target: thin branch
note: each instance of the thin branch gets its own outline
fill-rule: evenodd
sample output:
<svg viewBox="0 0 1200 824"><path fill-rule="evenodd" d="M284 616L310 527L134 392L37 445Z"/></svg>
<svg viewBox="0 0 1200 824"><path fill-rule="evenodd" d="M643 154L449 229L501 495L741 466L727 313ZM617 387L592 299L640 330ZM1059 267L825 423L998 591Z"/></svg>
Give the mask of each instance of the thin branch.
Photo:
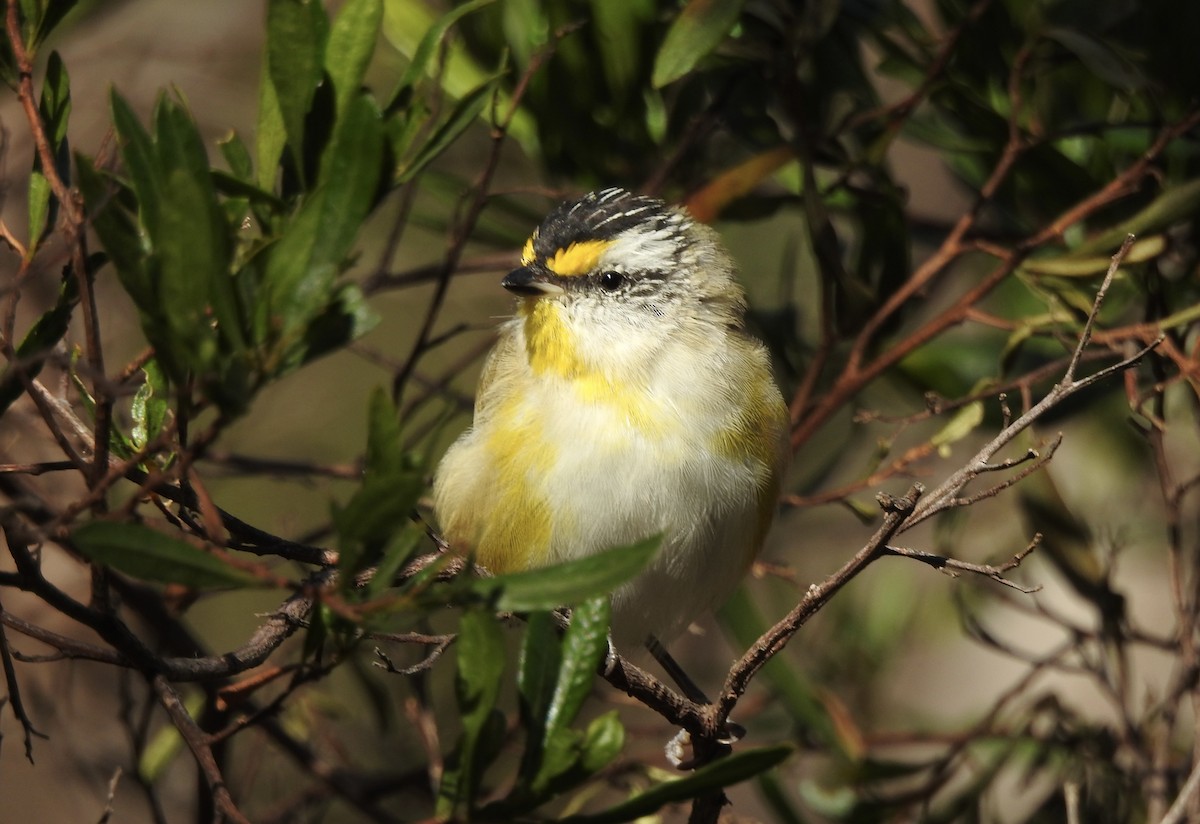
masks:
<svg viewBox="0 0 1200 824"><path fill-rule="evenodd" d="M205 778L217 809L221 815L237 824L249 824L249 820L241 813L233 799L204 733L192 718L178 694L165 677L158 675L151 678L151 684L160 702L191 751Z"/></svg>
<svg viewBox="0 0 1200 824"><path fill-rule="evenodd" d="M914 559L957 578L957 572L965 572L986 577L1024 594L1032 594L1041 590L1043 586L1026 587L1007 578L1006 573L1019 566L1028 555L1033 552L1041 540L1041 534L1035 536L1025 548L1003 564L998 565L978 564L963 561L915 549L888 545L883 548L884 554Z"/></svg>
<svg viewBox="0 0 1200 824"><path fill-rule="evenodd" d="M716 704L707 715L708 729L714 737L723 726L737 702L745 692L752 678L835 594L882 554L884 549L914 511L924 490L920 484L914 484L902 498L879 495L880 503L886 513L883 523L868 542L836 572L820 583L812 585L798 604L781 620L758 639L730 669Z"/></svg>
<svg viewBox="0 0 1200 824"><path fill-rule="evenodd" d="M33 737L49 740L47 736L35 728L25 709L19 684L17 679L13 657L6 632L0 626L0 664L2 662L8 695L8 703L23 730L25 755L30 764L34 764L33 751ZM0 620L7 614L1 603L0 605Z"/></svg>

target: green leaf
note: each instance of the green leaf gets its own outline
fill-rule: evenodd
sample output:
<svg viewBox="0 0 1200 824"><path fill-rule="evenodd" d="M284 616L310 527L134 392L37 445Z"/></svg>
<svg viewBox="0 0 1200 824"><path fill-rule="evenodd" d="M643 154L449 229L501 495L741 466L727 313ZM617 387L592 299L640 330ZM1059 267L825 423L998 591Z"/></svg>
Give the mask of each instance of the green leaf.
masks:
<svg viewBox="0 0 1200 824"><path fill-rule="evenodd" d="M1056 41L1073 53L1098 77L1116 88L1132 92L1146 86L1146 79L1135 63L1121 54L1111 45L1075 29L1050 25L1041 33L1049 39Z"/></svg>
<svg viewBox="0 0 1200 824"><path fill-rule="evenodd" d="M66 335L74 308L78 302L78 281L69 270L64 275L55 306L39 317L17 348L17 362L21 364L27 377L33 379L39 374L44 363L44 358ZM0 417L24 391L25 385L14 366L10 363L0 375Z"/></svg>
<svg viewBox="0 0 1200 824"><path fill-rule="evenodd" d="M1165 230L1179 221L1193 217L1200 209L1200 177L1165 190L1149 204L1127 220L1091 238L1074 250L1075 254L1101 253L1110 255L1118 249L1128 234L1133 234L1138 238Z"/></svg>
<svg viewBox="0 0 1200 824"><path fill-rule="evenodd" d="M134 201L129 190L94 168L90 159L77 153L75 161L80 187L92 227L96 232L109 258L115 266L119 280L134 302L143 313L152 310L157 304L155 283L147 269L144 255L142 234L132 211L122 206L125 200Z"/></svg>
<svg viewBox="0 0 1200 824"><path fill-rule="evenodd" d="M177 380L185 366L202 374L210 370L220 351L237 353L246 347L230 271L229 228L218 202L202 140L189 115L177 105L164 99L158 105L155 118L155 141L164 189L160 201L158 226L148 226L159 262L159 307L173 336L168 345ZM218 337L223 338L227 346L218 348ZM233 400L217 397L219 403Z"/></svg>
<svg viewBox="0 0 1200 824"><path fill-rule="evenodd" d="M656 536L632 545L613 549L577 560L542 568L472 581L469 586L476 593L488 598L496 597L496 608L503 611L522 611L549 610L578 603L595 596L608 593L641 571L657 552L662 537Z"/></svg>
<svg viewBox="0 0 1200 824"><path fill-rule="evenodd" d="M159 200L164 184L158 169L153 141L128 104L114 88L110 98L111 111L114 127L121 142L121 154L131 185L137 196L137 203L142 223L153 232L157 228L159 212Z"/></svg>
<svg viewBox="0 0 1200 824"><path fill-rule="evenodd" d="M529 614L520 655L518 677L518 692L522 719L527 735L526 747L520 771L527 784L540 770L542 752L546 731L546 719L554 693L562 660L562 645L552 613L540 611Z"/></svg>
<svg viewBox="0 0 1200 824"><path fill-rule="evenodd" d="M29 207L29 240L26 251L26 259L32 260L38 244L44 235L49 222L51 195L51 189L48 180L42 172L36 169L31 172L28 189Z"/></svg>
<svg viewBox="0 0 1200 824"><path fill-rule="evenodd" d="M234 567L215 556L200 550L188 543L142 525L104 521L91 521L80 526L71 533L71 542L78 551L90 560L144 580L179 584L199 588L262 586L262 582L250 573Z"/></svg>
<svg viewBox="0 0 1200 824"><path fill-rule="evenodd" d="M378 37L383 14L383 0L350 0L341 9L331 28L325 56L326 69L334 88L337 112L342 112L348 102L359 90Z"/></svg>
<svg viewBox="0 0 1200 824"><path fill-rule="evenodd" d="M248 184L253 184L253 162L246 146L236 131L231 130L227 136L217 141L218 148L229 167L233 178L240 182ZM255 191L262 191L256 188Z"/></svg>
<svg viewBox="0 0 1200 824"><path fill-rule="evenodd" d="M182 750L185 743L177 727L172 724L167 724L149 738L138 760L137 769L139 780L152 787L160 780ZM193 718L197 717L204 709L207 699L205 691L199 689L189 693L184 700L184 705Z"/></svg>
<svg viewBox="0 0 1200 824"><path fill-rule="evenodd" d="M585 777L590 777L611 763L620 754L625 742L625 730L619 719L619 714L615 709L593 719L588 725L583 740L580 767Z"/></svg>
<svg viewBox="0 0 1200 824"><path fill-rule="evenodd" d="M46 0L42 5L41 15L35 32L30 45L30 49L35 49L38 44L42 43L62 20L77 4L77 0Z"/></svg>
<svg viewBox="0 0 1200 824"><path fill-rule="evenodd" d="M959 409L954 415L930 440L931 445L937 448L939 453L943 457L948 457L950 445L966 437L982 423L984 418L984 404L980 401L975 401Z"/></svg>
<svg viewBox="0 0 1200 824"><path fill-rule="evenodd" d="M388 105L384 108L389 108L403 90L412 88L423 75L428 71L438 46L450 28L462 17L496 1L494 0L473 0L450 10L435 22L425 28L425 32L416 48L395 92L388 99ZM418 8L406 8L403 12L412 15L421 15L428 14L424 7ZM395 3L390 3L387 14L393 15L402 13ZM397 31L398 26L394 24L389 26L389 30L393 32Z"/></svg>
<svg viewBox="0 0 1200 824"><path fill-rule="evenodd" d="M563 643L563 656L550 706L547 711L540 769L530 785L534 795L542 796L561 788L560 778L573 771L580 761L583 737L570 727L590 692L595 675L607 649L608 628L611 608L607 597L599 597L585 602L575 609Z"/></svg>
<svg viewBox="0 0 1200 824"><path fill-rule="evenodd" d="M772 746L736 753L704 766L683 778L663 782L628 800L597 814L572 816L562 820L571 824L617 824L653 814L667 804L691 800L703 793L745 781L778 765L793 752L791 746Z"/></svg>
<svg viewBox="0 0 1200 824"><path fill-rule="evenodd" d="M264 62L261 73L259 91L259 111L255 133L255 146L258 168L257 182L259 187L266 191L274 191L279 171L279 165L284 149L287 144L287 132L277 92L271 79L269 66Z"/></svg>
<svg viewBox="0 0 1200 824"><path fill-rule="evenodd" d="M401 431L394 406L382 388L372 394L368 416L368 440L362 485L344 507L334 507L332 519L339 543L339 583L347 592L354 587L356 574L377 563L383 557L394 535L406 526L424 486L422 469L416 460L403 449Z"/></svg>
<svg viewBox="0 0 1200 824"><path fill-rule="evenodd" d="M304 170L305 122L322 75L328 22L320 0L269 0L267 20L267 65L285 132L297 169Z"/></svg>
<svg viewBox="0 0 1200 824"><path fill-rule="evenodd" d="M39 106L47 136L57 156L67 137L69 116L71 109L70 82L66 67L58 52L54 50L48 58L44 75Z"/></svg>
<svg viewBox="0 0 1200 824"><path fill-rule="evenodd" d="M572 611L571 620L564 637L562 660L553 697L546 715L547 735L553 735L557 730L566 729L574 720L590 692L596 672L608 649L608 631L612 608L607 595L586 600Z"/></svg>
<svg viewBox="0 0 1200 824"><path fill-rule="evenodd" d="M69 78L59 52L52 52L47 62L38 109L54 156L55 169L61 179L69 185L70 171L67 131L71 105ZM53 199L40 154L35 154L29 189L29 240L26 250L27 259L32 259L47 230L57 219L58 202Z"/></svg>
<svg viewBox="0 0 1200 824"><path fill-rule="evenodd" d="M457 669L455 689L463 730L451 769L447 769L439 794L437 809L439 816L450 816L463 804L473 806L482 773L487 764L483 757L488 749L484 735L498 696L504 668L504 642L496 617L482 610L471 610L463 615L457 640Z"/></svg>
<svg viewBox="0 0 1200 824"><path fill-rule="evenodd" d="M135 448L141 449L161 432L169 407L169 389L166 377L155 360L151 358L142 369L144 380L135 395L131 407L131 415L133 422L131 433L131 440Z"/></svg>
<svg viewBox="0 0 1200 824"><path fill-rule="evenodd" d="M285 347L297 347L309 325L327 306L333 298L335 279L381 189L383 145L383 131L380 113L370 97L360 94L349 103L323 158L318 189L305 202L278 242L270 250L264 278L270 311ZM303 361L305 354L299 346L294 352L290 348L283 354L290 365Z"/></svg>
<svg viewBox="0 0 1200 824"><path fill-rule="evenodd" d="M660 88L684 76L704 57L713 51L731 30L738 19L745 0L689 0L686 6L670 27L656 56L652 76L652 83L655 88Z"/></svg>
<svg viewBox="0 0 1200 824"><path fill-rule="evenodd" d="M430 138L416 153L412 159L402 164L396 176L396 181L401 183L409 181L457 140L468 127L473 124L483 111L499 77L492 77L474 89L458 101L451 113Z"/></svg>
<svg viewBox="0 0 1200 824"><path fill-rule="evenodd" d="M1111 264L1111 256L1072 253L1053 257L1041 257L1028 259L1020 267L1021 272L1036 275L1059 277L1092 277L1105 273ZM1123 265L1143 262L1158 257L1167 250L1167 241L1164 235L1153 235L1141 239L1132 244L1123 261Z"/></svg>
<svg viewBox="0 0 1200 824"><path fill-rule="evenodd" d="M358 284L354 283L344 283L336 286L332 298L321 314L314 318L305 331L303 342L305 363L336 350L368 333L380 322L380 316L374 312Z"/></svg>

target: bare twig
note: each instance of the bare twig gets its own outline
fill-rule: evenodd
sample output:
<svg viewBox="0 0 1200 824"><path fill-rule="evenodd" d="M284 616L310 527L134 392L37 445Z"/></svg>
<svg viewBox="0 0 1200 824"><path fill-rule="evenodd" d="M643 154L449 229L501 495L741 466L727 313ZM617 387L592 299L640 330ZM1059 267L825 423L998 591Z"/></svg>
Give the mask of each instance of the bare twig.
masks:
<svg viewBox="0 0 1200 824"><path fill-rule="evenodd" d="M970 563L914 549L888 545L883 548L883 553L914 559L955 577L959 571L984 576L1024 594L1031 594L1042 590L1041 586L1026 587L1007 578L1006 573L1019 566L1026 557L1035 550L1041 539L1041 535L1036 535L1025 548L1003 564L995 565Z"/></svg>
<svg viewBox="0 0 1200 824"><path fill-rule="evenodd" d="M249 820L241 813L233 799L204 733L192 718L175 689L162 675L151 678L151 684L161 703L191 751L205 778L217 809L225 818L238 824L249 824Z"/></svg>

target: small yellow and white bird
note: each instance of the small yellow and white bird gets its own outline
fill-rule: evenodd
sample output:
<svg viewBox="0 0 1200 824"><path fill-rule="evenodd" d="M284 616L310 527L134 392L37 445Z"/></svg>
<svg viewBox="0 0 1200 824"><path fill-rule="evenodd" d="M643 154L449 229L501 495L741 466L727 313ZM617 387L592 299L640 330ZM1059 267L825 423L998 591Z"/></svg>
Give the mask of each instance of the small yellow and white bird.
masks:
<svg viewBox="0 0 1200 824"><path fill-rule="evenodd" d="M653 636L665 641L731 594L760 548L773 515L787 458L788 415L763 346L743 329L745 301L733 264L714 231L659 200L612 187L552 210L526 244L518 267L501 284L520 297L517 315L502 326L479 383L473 426L452 445L435 474L435 508L446 539L497 574L578 558L662 533L662 547L648 569L613 594L613 639L625 651Z"/></svg>

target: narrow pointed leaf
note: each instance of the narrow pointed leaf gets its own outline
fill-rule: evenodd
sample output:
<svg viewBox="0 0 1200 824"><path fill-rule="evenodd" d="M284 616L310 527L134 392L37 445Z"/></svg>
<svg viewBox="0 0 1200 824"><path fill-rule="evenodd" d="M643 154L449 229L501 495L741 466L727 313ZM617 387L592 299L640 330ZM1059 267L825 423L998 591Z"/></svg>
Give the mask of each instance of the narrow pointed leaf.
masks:
<svg viewBox="0 0 1200 824"><path fill-rule="evenodd" d="M656 536L633 545L609 550L579 560L548 567L473 581L470 585L473 591L485 597L496 597L496 608L506 611L550 610L561 606L574 604L595 596L608 593L641 571L654 556L661 540Z"/></svg>
<svg viewBox="0 0 1200 824"><path fill-rule="evenodd" d="M745 0L690 0L672 24L655 59L652 77L653 87L660 88L684 76L704 57L713 51L730 31L737 20Z"/></svg>
<svg viewBox="0 0 1200 824"><path fill-rule="evenodd" d="M254 576L194 547L189 543L141 525L103 521L91 521L75 529L71 535L71 543L81 553L91 560L143 580L180 584L198 588L259 586L261 582Z"/></svg>
<svg viewBox="0 0 1200 824"><path fill-rule="evenodd" d="M327 71L334 87L337 111L341 112L347 103L359 90L378 37L383 14L383 0L352 0L342 7L331 28L325 58Z"/></svg>
<svg viewBox="0 0 1200 824"><path fill-rule="evenodd" d="M686 777L661 783L632 798L605 811L590 815L572 816L562 820L571 824L617 824L653 814L668 804L690 800L705 792L739 783L775 767L793 752L791 746L774 746L739 752L700 768Z"/></svg>

